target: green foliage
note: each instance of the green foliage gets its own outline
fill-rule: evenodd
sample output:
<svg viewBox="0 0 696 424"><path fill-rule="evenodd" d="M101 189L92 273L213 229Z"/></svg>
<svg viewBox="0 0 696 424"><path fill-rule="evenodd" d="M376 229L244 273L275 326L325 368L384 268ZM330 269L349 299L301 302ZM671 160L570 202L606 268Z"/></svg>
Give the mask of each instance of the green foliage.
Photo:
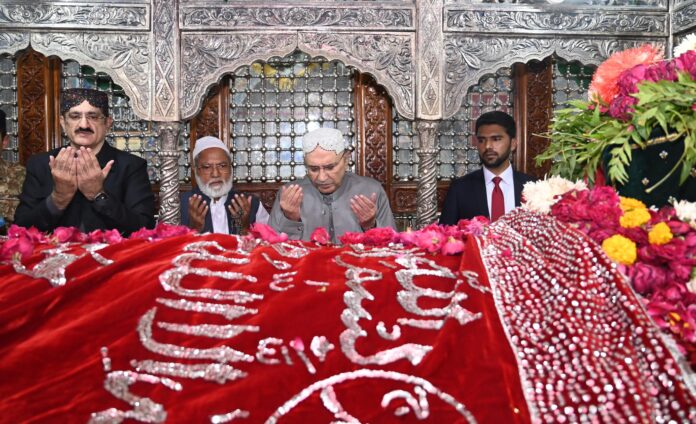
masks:
<svg viewBox="0 0 696 424"><path fill-rule="evenodd" d="M538 165L548 160L552 161L551 173L572 180L587 178L593 183L596 171L600 164L603 152L608 149L610 156L606 173L611 181L623 184L627 182L629 177L625 168L631 162L632 148L643 148L647 145L652 129L659 127L673 140L685 136L685 152L677 165L681 165L681 183L687 178L696 161L696 82L686 73L680 73L677 81L646 82L639 84L637 93L633 95L639 100L628 121L621 121L599 111L607 106L578 100L569 102L570 107L556 111L549 132L541 135L551 140L549 148L535 158Z"/></svg>

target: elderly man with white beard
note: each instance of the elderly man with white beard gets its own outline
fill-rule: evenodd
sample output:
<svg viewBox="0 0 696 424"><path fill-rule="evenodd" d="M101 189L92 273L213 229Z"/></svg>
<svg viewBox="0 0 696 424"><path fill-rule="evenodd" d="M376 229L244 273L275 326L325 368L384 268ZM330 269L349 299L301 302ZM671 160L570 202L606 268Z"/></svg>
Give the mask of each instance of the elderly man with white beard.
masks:
<svg viewBox="0 0 696 424"><path fill-rule="evenodd" d="M246 234L250 225L256 222L267 223L269 215L256 196L245 196L235 192L232 188L232 163L230 154L228 149L222 141L215 137L207 136L196 141L193 153L194 169L197 184L193 191L182 194L181 201L181 216L182 224L200 232L210 232L228 234Z"/></svg>

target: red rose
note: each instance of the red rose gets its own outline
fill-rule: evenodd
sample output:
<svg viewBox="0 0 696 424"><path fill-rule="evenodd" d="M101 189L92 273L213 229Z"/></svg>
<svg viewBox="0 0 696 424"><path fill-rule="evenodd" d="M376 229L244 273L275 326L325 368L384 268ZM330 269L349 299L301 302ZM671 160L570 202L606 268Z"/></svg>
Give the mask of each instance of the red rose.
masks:
<svg viewBox="0 0 696 424"><path fill-rule="evenodd" d="M317 243L323 245L330 243L330 237L328 231L323 227L317 227L312 233L309 240Z"/></svg>
<svg viewBox="0 0 696 424"><path fill-rule="evenodd" d="M380 228L374 228L369 230L364 233L364 243L375 246L385 246L394 241L398 240L398 234L393 228L389 227L384 227Z"/></svg>
<svg viewBox="0 0 696 424"><path fill-rule="evenodd" d="M666 272L660 268L647 264L639 262L629 269L628 275L635 290L642 294L646 294L652 292L655 288L663 286L666 281Z"/></svg>

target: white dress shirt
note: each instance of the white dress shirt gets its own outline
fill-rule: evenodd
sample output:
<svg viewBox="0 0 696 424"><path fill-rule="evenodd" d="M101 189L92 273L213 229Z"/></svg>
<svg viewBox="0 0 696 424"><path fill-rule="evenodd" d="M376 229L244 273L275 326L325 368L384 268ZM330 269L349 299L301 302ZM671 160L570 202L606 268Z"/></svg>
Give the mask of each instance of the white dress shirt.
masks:
<svg viewBox="0 0 696 424"><path fill-rule="evenodd" d="M508 167L498 176L502 179L499 184L502 191L504 199L505 213L509 212L515 208L515 196L513 174L512 166L508 164ZM492 208L492 193L495 186L493 179L496 175L483 166L484 179L485 181L487 203L489 214L489 219Z"/></svg>
<svg viewBox="0 0 696 424"><path fill-rule="evenodd" d="M210 206L209 204L214 234L215 233L229 234L229 227L227 213L225 206L225 204L228 195L225 195L216 200L211 199ZM260 223L267 224L269 218L269 214L260 202L256 215L256 218L255 222Z"/></svg>

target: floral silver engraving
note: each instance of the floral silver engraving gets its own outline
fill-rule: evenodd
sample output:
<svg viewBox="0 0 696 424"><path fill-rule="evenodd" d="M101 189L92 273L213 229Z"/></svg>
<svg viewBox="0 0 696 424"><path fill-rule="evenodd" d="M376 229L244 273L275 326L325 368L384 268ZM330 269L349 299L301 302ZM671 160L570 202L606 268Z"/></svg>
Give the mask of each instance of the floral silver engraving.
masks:
<svg viewBox="0 0 696 424"><path fill-rule="evenodd" d="M167 0L153 0L154 9L153 16L153 37L154 51L152 55L155 61L153 86L154 92L154 109L152 119L160 121L178 121L179 104L178 87L180 68L179 46L180 40L176 15L176 6Z"/></svg>
<svg viewBox="0 0 696 424"><path fill-rule="evenodd" d="M183 29L247 29L257 27L278 27L282 28L293 27L306 27L310 28L325 27L368 29L413 29L415 11L409 7L367 7L363 6L355 7L349 3L331 7L320 5L310 7L275 5L271 4L259 6L253 4L245 5L200 6L182 4L180 10Z"/></svg>
<svg viewBox="0 0 696 424"><path fill-rule="evenodd" d="M159 154L160 162L160 192L159 221L174 225L180 224L180 196L179 165L180 153L177 146L179 134L181 127L177 121L173 123L162 123L158 125L158 130L160 138L160 150Z"/></svg>
<svg viewBox="0 0 696 424"><path fill-rule="evenodd" d="M550 31L581 34L590 33L608 35L642 35L651 34L657 36L665 36L667 32L667 24L668 16L665 12L631 11L633 12L607 10L602 13L597 13L595 9L585 10L522 10L510 11L470 8L460 9L455 10L449 9L446 13L446 30L476 33L501 33L546 32Z"/></svg>
<svg viewBox="0 0 696 424"><path fill-rule="evenodd" d="M691 4L685 4L684 7L675 10L672 14L672 29L675 33L683 31L694 31L696 28L694 24L696 21L696 2L691 2Z"/></svg>
<svg viewBox="0 0 696 424"><path fill-rule="evenodd" d="M417 70L418 74L418 92L417 115L420 119L437 119L441 117L442 111L441 99L442 93L444 61L443 48L442 15L443 0L420 0L417 2L419 7L418 46Z"/></svg>
<svg viewBox="0 0 696 424"><path fill-rule="evenodd" d="M12 32L3 30L0 34L0 52L5 52L13 54L17 51L25 48L29 46L30 42L30 34L23 32Z"/></svg>
<svg viewBox="0 0 696 424"><path fill-rule="evenodd" d="M436 148L438 122L434 121L418 121L417 126L419 136L420 144L416 150L419 160L419 176L417 184L417 227L422 228L436 221L437 214L437 169L436 160L440 150Z"/></svg>
<svg viewBox="0 0 696 424"><path fill-rule="evenodd" d="M413 34L347 34L316 32L301 32L299 36L298 47L309 54L318 55L340 60L345 63L356 67L375 76L378 82L384 85L392 95L396 107L402 115L408 118L413 118L415 114L414 108L415 76L414 54L415 42Z"/></svg>
<svg viewBox="0 0 696 424"><path fill-rule="evenodd" d="M78 28L84 30L124 29L122 28L145 30L149 30L149 4L110 5L106 4L68 4L35 2L31 4L22 2L13 4L0 4L0 24L11 24L20 25L25 28L39 28L49 26L55 28Z"/></svg>
<svg viewBox="0 0 696 424"><path fill-rule="evenodd" d="M257 33L236 33L232 34L214 33L196 34L182 33L182 40L181 114L181 118L189 118L196 114L200 108L206 91L210 86L217 82L223 74L234 71L239 66L251 63L256 60L267 59L273 56L282 56L292 52L298 46L295 33L265 34Z"/></svg>

